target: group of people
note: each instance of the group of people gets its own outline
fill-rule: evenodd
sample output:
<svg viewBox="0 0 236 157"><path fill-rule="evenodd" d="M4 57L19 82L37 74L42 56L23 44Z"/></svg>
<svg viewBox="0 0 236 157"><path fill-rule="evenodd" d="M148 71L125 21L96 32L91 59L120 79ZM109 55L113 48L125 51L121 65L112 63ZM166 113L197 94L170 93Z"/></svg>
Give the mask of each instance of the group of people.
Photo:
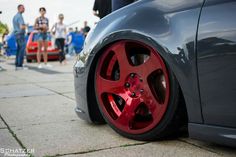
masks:
<svg viewBox="0 0 236 157"><path fill-rule="evenodd" d="M67 58L68 57L72 56L76 54L76 55L80 53L82 49L85 38L90 30L90 28L91 27L87 26L87 21L85 21L84 24L84 28L81 28L79 31L77 26L75 29L75 31L71 26L68 30L67 36L66 39L66 46L65 50L67 54Z"/></svg>
<svg viewBox="0 0 236 157"><path fill-rule="evenodd" d="M47 17L45 16L46 12L46 9L42 6L39 10L40 16L36 18L34 25L34 29L38 31L36 38L38 45L37 58L38 68L40 69L44 67L48 68L52 67L48 62L48 55L47 50L48 46L48 42L50 39L48 32L49 31L50 31L54 37L55 39L55 45L59 51L59 60L61 64L66 64L66 59L64 49L65 51L65 43L69 43L68 50L71 55L74 51L78 53L72 43L74 39L72 38L77 38L76 33L79 33L79 31L75 31L74 33L72 28L69 28L69 33L67 33L66 28L66 26L63 21L64 19L64 15L59 13L58 18L58 22L55 23L50 30L49 29L49 21ZM18 11L16 15L14 16L13 21L14 33L17 45L16 60L15 59L16 70L24 69L28 69L25 67L23 67L23 63L25 51L26 44L25 41L25 33L27 26L24 21L22 14L24 13L25 9L23 5L22 4L17 7ZM83 32L83 36L86 36L90 29L91 28L87 25L87 21L84 22L84 27L82 31ZM44 64L41 64L41 53L43 54L43 58ZM67 42L64 41L68 38Z"/></svg>
<svg viewBox="0 0 236 157"><path fill-rule="evenodd" d="M41 7L40 9L39 7L40 17L36 18L34 25L34 29L38 31L37 42L38 40L38 46L37 59L38 67L39 69L43 68L43 66L47 67L51 67L51 65L47 63L48 61L48 56L47 51L49 36L48 37L49 25L49 21L47 17L45 17L46 11L45 7ZM28 26L25 23L22 14L23 14L25 10L24 6L21 4L17 7L18 11L17 14L14 16L13 21L14 34L15 36L17 45L16 60L15 59L16 70L24 69L28 69L25 67L23 67L23 64L26 44L25 41L25 32ZM94 13L94 15L100 17L98 18L102 18L105 16L118 9L135 1L136 0L95 0L93 9ZM63 23L64 17L63 13L58 15L59 22L55 23L51 29L52 30L50 30L55 37L56 38L55 42L56 46L59 50L59 60L62 65L62 63L66 64L66 60L64 50L65 43L66 37L66 25ZM87 25L87 23L85 23L84 32L85 37L90 29ZM43 56L44 64L45 65L41 64L41 51L43 52ZM72 47L68 47L70 53L71 51Z"/></svg>
<svg viewBox="0 0 236 157"><path fill-rule="evenodd" d="M42 8L39 8L40 15L35 21L34 25L34 29L38 31L37 35L38 47L37 58L38 68L40 69L44 67L41 63L41 51L43 52L43 56L44 64L45 67L52 67L51 65L47 63L48 61L48 56L47 52L48 42L50 39L48 34L49 28L49 21L47 17L45 17L46 11L45 7L40 7ZM22 14L23 14L25 10L24 6L21 4L17 7L18 11L16 15L15 15L13 19L13 23L14 33L17 45L16 60L15 59L16 70L24 69L28 69L25 67L23 67L23 65L25 50L26 45L25 40L25 32L27 28L27 26L24 21ZM66 34L66 26L63 22L64 18L63 14L59 14L58 19L59 17L59 22L55 23L51 29L51 31L55 36L56 40L55 43L57 47L59 50L59 59L60 63L66 63L64 49Z"/></svg>

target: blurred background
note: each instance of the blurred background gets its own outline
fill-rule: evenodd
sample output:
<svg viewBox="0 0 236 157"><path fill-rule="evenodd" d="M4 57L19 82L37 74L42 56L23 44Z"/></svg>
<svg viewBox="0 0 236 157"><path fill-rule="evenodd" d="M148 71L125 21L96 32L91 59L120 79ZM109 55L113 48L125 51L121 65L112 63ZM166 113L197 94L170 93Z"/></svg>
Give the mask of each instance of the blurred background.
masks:
<svg viewBox="0 0 236 157"><path fill-rule="evenodd" d="M23 15L26 24L33 25L35 20L39 15L39 8L41 7L45 7L47 11L46 16L49 20L50 24L50 28L56 21L57 23L58 15L59 13L63 13L65 17L64 23L71 26L80 28L83 27L83 23L84 21L88 21L88 25L92 25L99 20L96 16L93 15L93 10L92 12L94 1L95 0L41 0L7 0L0 0L0 11L2 11L2 14L0 14L0 21L3 23L8 25L10 32L12 29L12 19L15 14L16 14L17 10L17 5L22 3L25 7L25 12Z"/></svg>
<svg viewBox="0 0 236 157"><path fill-rule="evenodd" d="M69 1L61 0L40 0L35 1L31 0L0 0L0 51L0 55L10 56L15 55L16 51L16 44L13 33L13 26L12 21L13 17L17 12L17 6L22 3L25 7L25 11L23 15L25 23L28 24L27 34L26 39L26 43L29 43L28 38L33 30L33 26L36 18L40 16L39 11L40 6L46 8L46 16L49 20L49 31L55 23L58 22L58 15L62 13L64 16L64 23L67 27L67 33L75 32L73 36L73 44L79 46L73 51L77 51L74 53L79 53L82 47L86 34L95 23L99 21L98 17L93 15L93 10L94 0L67 0ZM82 32L85 28L85 21L89 28L87 32Z"/></svg>

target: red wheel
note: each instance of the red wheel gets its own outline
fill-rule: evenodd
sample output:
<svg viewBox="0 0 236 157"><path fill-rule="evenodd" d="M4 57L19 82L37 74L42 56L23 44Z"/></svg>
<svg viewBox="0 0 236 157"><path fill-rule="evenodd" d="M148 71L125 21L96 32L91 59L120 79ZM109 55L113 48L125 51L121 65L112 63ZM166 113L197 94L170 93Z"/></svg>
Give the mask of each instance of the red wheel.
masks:
<svg viewBox="0 0 236 157"><path fill-rule="evenodd" d="M111 45L103 52L98 61L97 67L95 71L95 84L96 94L99 106L100 109L104 118L116 131L125 136L137 139L147 140L159 135L158 130L153 132L160 124L166 114L168 108L170 95L170 87L169 74L166 66L163 60L156 50L143 43L126 40L117 42Z"/></svg>

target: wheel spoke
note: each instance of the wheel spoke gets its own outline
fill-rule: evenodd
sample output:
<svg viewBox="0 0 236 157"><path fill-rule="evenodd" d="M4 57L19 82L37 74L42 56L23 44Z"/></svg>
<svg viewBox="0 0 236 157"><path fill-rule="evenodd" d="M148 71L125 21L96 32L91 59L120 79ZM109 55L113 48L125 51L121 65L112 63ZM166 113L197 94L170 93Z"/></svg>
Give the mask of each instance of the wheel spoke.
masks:
<svg viewBox="0 0 236 157"><path fill-rule="evenodd" d="M158 111L159 113L160 109L161 111L163 107L163 104L159 101L160 99L159 100L158 95L154 95L154 94L148 85L144 88L144 92L145 91L142 97L144 100L144 102L147 106L152 115L156 115Z"/></svg>
<svg viewBox="0 0 236 157"><path fill-rule="evenodd" d="M126 104L121 114L116 121L118 124L123 125L121 126L127 129L128 126L128 129L131 129L135 114L136 109L137 109L141 102L140 99L134 99L129 97L129 98L126 102Z"/></svg>
<svg viewBox="0 0 236 157"><path fill-rule="evenodd" d="M119 44L115 45L112 49L116 56L119 64L120 72L120 76L122 79L128 74L131 67L132 67L129 61L125 48L125 42L120 42Z"/></svg>
<svg viewBox="0 0 236 157"><path fill-rule="evenodd" d="M116 94L118 93L122 93L124 92L124 88L122 82L119 80L115 80L117 81L105 79L99 75L98 77L97 75L97 83L98 89L101 89L98 91L102 91L104 93L110 93L118 95ZM101 94L103 93L98 93Z"/></svg>

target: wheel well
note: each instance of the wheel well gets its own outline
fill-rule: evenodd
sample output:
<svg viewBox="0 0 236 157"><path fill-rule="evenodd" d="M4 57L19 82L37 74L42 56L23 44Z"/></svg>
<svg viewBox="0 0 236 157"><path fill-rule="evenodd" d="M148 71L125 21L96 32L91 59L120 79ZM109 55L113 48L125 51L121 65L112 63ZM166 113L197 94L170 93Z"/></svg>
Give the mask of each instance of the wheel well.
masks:
<svg viewBox="0 0 236 157"><path fill-rule="evenodd" d="M90 117L92 122L98 124L104 124L105 122L104 118L103 118L98 106L98 102L97 101L95 92L94 77L95 72L98 59L101 53L106 47L106 46L100 50L96 55L94 58L92 63L90 69L87 82L88 82L87 89L87 98L89 114Z"/></svg>
<svg viewBox="0 0 236 157"><path fill-rule="evenodd" d="M176 132L177 134L178 132L177 136L179 135L188 134L188 115L186 103L184 96L183 91L178 79L177 78L174 71L173 71L171 67L166 61L162 56L162 58L168 68L168 71L173 73L173 74L176 79L178 86L178 93L179 91L178 98L179 96L177 105L178 104L176 109L175 114L172 120L172 128L177 129ZM175 134L174 136L176 136Z"/></svg>
<svg viewBox="0 0 236 157"><path fill-rule="evenodd" d="M183 93L181 87L179 86L180 87L179 90L179 99L178 106L176 112L175 118L176 120L176 124L180 130L180 131L184 131L184 132L188 131L187 127L188 123L188 119L187 108Z"/></svg>

